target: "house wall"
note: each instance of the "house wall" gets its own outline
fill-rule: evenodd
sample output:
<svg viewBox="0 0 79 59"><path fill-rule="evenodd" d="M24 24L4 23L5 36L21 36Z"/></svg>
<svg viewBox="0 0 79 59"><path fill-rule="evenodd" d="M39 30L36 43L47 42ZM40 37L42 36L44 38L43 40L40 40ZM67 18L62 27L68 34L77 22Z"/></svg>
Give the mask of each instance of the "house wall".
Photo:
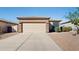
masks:
<svg viewBox="0 0 79 59"><path fill-rule="evenodd" d="M46 23L46 32L49 32L49 20L45 19L47 20L42 19L44 20L19 20L18 31L19 32L23 32L23 23Z"/></svg>
<svg viewBox="0 0 79 59"><path fill-rule="evenodd" d="M34 23L32 22L36 23L34 22L38 23L45 22L45 23L49 23L49 20L19 20L19 23L25 22L28 23Z"/></svg>
<svg viewBox="0 0 79 59"><path fill-rule="evenodd" d="M20 32L18 33L23 32L22 29L22 23L19 23L17 29L17 31Z"/></svg>
<svg viewBox="0 0 79 59"><path fill-rule="evenodd" d="M18 30L18 25L12 25L12 32L17 32Z"/></svg>
<svg viewBox="0 0 79 59"><path fill-rule="evenodd" d="M16 26L13 24L8 23L6 22L0 21L0 33L8 32L7 31L7 27L10 26L12 27L12 32L14 28L15 31L17 31L17 26Z"/></svg>
<svg viewBox="0 0 79 59"><path fill-rule="evenodd" d="M0 22L0 26L1 32L0 30L1 33L6 32L7 28L6 30L7 25L8 24L4 22Z"/></svg>

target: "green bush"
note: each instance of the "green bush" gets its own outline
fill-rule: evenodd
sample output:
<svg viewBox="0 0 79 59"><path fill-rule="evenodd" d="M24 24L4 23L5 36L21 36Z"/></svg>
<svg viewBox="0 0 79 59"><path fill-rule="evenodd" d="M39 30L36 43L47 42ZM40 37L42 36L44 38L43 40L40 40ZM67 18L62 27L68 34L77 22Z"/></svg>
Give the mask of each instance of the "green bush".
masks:
<svg viewBox="0 0 79 59"><path fill-rule="evenodd" d="M72 28L70 27L62 27L62 30L61 27L56 27L56 32L68 32L72 30Z"/></svg>
<svg viewBox="0 0 79 59"><path fill-rule="evenodd" d="M68 32L72 30L72 28L70 27L63 27L63 32Z"/></svg>

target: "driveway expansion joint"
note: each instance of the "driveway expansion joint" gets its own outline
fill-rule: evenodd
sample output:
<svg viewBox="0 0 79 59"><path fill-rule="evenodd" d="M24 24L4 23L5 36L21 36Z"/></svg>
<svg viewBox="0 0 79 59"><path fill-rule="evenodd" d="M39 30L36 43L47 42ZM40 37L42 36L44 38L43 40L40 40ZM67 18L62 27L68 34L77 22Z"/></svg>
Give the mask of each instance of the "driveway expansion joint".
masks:
<svg viewBox="0 0 79 59"><path fill-rule="evenodd" d="M32 34L32 33L23 41L25 42L23 42L17 47L15 51L18 51L21 46L25 43L27 39L29 39Z"/></svg>

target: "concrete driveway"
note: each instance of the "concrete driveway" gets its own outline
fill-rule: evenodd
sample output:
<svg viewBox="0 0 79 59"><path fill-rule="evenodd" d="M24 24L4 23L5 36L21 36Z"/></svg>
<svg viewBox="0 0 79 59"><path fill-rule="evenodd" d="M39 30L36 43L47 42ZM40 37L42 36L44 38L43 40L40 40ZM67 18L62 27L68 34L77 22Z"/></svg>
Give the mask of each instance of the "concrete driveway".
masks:
<svg viewBox="0 0 79 59"><path fill-rule="evenodd" d="M64 50L62 49L49 37L47 33L18 33L18 34L7 38L2 40L0 40L0 51L60 51Z"/></svg>

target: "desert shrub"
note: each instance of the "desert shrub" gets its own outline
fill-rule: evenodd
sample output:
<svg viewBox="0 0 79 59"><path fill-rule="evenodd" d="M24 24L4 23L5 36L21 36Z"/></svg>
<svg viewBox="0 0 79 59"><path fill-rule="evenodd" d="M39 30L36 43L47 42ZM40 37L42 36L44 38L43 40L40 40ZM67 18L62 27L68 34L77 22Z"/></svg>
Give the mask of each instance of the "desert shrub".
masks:
<svg viewBox="0 0 79 59"><path fill-rule="evenodd" d="M68 32L72 30L72 28L70 27L63 27L63 32Z"/></svg>
<svg viewBox="0 0 79 59"><path fill-rule="evenodd" d="M56 32L68 32L72 30L72 28L70 27L62 27L62 30L61 27L56 27Z"/></svg>
<svg viewBox="0 0 79 59"><path fill-rule="evenodd" d="M79 34L79 30L77 30L77 34Z"/></svg>

